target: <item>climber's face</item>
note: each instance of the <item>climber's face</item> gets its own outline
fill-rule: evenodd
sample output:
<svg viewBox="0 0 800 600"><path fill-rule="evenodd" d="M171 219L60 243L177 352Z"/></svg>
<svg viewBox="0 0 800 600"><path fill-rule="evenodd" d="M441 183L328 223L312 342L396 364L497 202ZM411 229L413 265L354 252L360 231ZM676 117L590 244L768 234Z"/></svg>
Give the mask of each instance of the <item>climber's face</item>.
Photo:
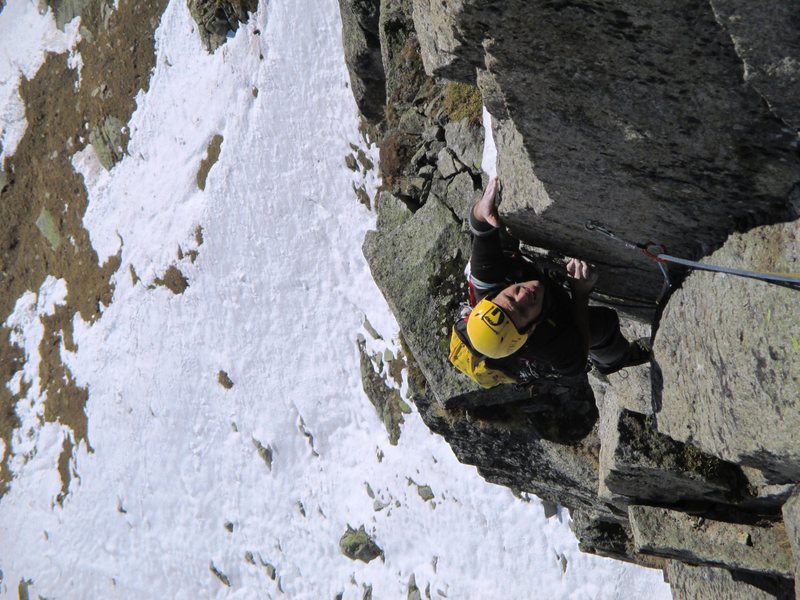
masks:
<svg viewBox="0 0 800 600"><path fill-rule="evenodd" d="M508 286L493 298L493 302L499 306L509 317L520 332L525 332L541 314L543 305L545 289L541 281L533 280Z"/></svg>

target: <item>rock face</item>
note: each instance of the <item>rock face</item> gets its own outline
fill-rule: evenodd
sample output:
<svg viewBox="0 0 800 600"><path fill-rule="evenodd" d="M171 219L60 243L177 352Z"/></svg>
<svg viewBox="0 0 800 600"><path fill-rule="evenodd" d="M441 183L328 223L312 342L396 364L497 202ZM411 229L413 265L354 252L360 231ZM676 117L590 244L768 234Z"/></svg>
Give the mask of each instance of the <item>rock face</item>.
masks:
<svg viewBox="0 0 800 600"><path fill-rule="evenodd" d="M712 2L662 2L655 6L621 2L531 2L517 0L499 2L414 0L414 13L425 69L437 76L478 83L498 128L498 170L505 184L501 214L519 238L569 254L583 256L604 265L602 289L620 296L655 299L661 282L658 270L634 252L582 228L587 221L600 220L619 235L637 242L654 241L665 245L676 255L697 257L720 245L735 225L790 216L788 198L800 181L796 123L800 112L800 34L792 24L800 21L800 7L790 0L771 2L769 11L744 1Z"/></svg>
<svg viewBox="0 0 800 600"><path fill-rule="evenodd" d="M744 479L739 467L707 455L690 445L680 443L656 430L653 418L613 406L606 402L603 406L600 432L602 443L600 454L600 466L601 490L606 489L610 498L624 504L626 498L635 498L661 504L676 504L687 498L702 499L724 503L733 501Z"/></svg>
<svg viewBox="0 0 800 600"><path fill-rule="evenodd" d="M628 241L664 244L672 255L756 271L799 272L800 159L797 128L800 121L800 5L789 0L771 0L768 6L737 0L715 0L636 5L619 1L340 0L348 65L356 100L380 147L383 187L372 203L377 213L377 230L366 237L364 251L374 277L402 327L411 396L428 428L446 438L460 461L476 466L484 479L571 509L574 530L584 551L666 570L677 598L791 598L800 550L796 485L800 480L800 402L798 291L757 281L669 267L671 293L656 303L666 288L659 266L645 254L584 225L590 220ZM501 217L523 252L552 267L566 253L596 262L602 279L596 301L617 307L629 338L653 335L654 362L607 377L592 374L482 390L452 368L447 359L450 331L467 296L463 274L470 244L465 215L487 181L481 169L483 137L479 104L489 109L502 187ZM375 369L365 369L365 387L376 388Z"/></svg>

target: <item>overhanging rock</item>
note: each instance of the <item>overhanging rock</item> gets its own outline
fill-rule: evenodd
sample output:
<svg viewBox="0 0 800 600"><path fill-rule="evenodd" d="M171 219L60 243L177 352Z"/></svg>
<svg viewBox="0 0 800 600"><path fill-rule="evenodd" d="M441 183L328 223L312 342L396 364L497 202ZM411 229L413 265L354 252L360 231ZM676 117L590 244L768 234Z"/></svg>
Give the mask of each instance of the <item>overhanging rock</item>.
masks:
<svg viewBox="0 0 800 600"><path fill-rule="evenodd" d="M477 79L489 109L504 129L514 125L513 144L498 139L498 174L508 180L500 213L522 241L594 261L601 266L602 291L629 298L655 299L660 290L659 271L625 247L582 228L588 220L599 220L627 240L662 243L674 254L696 258L718 247L736 227L792 219L789 198L800 178L796 128L800 107L794 76L800 56L800 30L784 21L798 12L794 2L776 2L777 10L760 10L736 1L633 3L620 0L547 2L462 0L445 4L431 0L414 0L414 14L424 63L432 74L457 79ZM542 189L512 183L521 171L509 171L503 163L527 164ZM743 25L736 17L758 11L758 26ZM766 30L780 34L766 42Z"/></svg>
<svg viewBox="0 0 800 600"><path fill-rule="evenodd" d="M600 491L607 490L607 499L625 503L645 502L661 503L700 502L725 502L733 499L744 478L738 467L707 454L689 445L680 443L657 431L654 420L650 417L623 409L608 401L601 406L600 435L602 442L600 457Z"/></svg>

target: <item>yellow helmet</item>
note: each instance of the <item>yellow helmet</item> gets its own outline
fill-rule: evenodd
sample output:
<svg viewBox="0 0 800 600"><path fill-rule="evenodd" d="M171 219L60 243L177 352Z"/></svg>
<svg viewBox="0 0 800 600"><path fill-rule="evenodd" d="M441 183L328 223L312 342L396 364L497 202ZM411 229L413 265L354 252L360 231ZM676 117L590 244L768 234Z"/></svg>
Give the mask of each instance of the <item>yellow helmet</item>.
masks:
<svg viewBox="0 0 800 600"><path fill-rule="evenodd" d="M488 298L484 298L475 306L470 315L467 324L467 333L473 348L482 354L490 358L497 359L507 357L521 348L528 338L528 333L520 333L508 315L497 305Z"/></svg>

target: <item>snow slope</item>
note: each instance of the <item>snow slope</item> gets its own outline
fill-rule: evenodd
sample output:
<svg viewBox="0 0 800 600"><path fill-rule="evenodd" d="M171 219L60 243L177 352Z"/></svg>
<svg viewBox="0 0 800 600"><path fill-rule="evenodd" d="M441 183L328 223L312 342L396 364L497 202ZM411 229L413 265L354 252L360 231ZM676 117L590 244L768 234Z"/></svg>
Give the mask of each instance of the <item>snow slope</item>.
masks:
<svg viewBox="0 0 800 600"><path fill-rule="evenodd" d="M30 460L14 462L15 481L0 502L0 593L13 598L20 580L30 580L30 597L95 598L360 598L370 585L375 599L404 598L410 575L435 598L669 598L660 573L579 553L565 513L546 521L539 500L514 498L507 489L485 483L473 468L459 464L444 441L429 432L415 412L407 417L398 446L393 446L361 386L356 337L362 333L372 351L395 350L397 326L372 280L359 247L375 217L354 199L352 183L376 187L375 174L356 175L343 166L350 143L362 144L343 61L337 0L262 0L259 12L211 57L204 51L183 0L171 1L157 32L157 61L148 94L141 94L130 127L129 155L110 172L104 172L90 149L73 158L91 193L85 223L101 261L123 248L114 299L94 325L75 321L77 352L61 354L80 386L87 386L90 450L82 443L76 450L70 492L61 506L54 501L61 487L56 464L67 427L28 420L36 452ZM18 325L17 344L28 349L26 368L6 385L36 380L38 317L65 299L64 283L52 279L21 298L5 323ZM33 15L29 0L10 0L0 16L0 31L9 32L14 11L26 11L25 26L37 32L0 53L7 65L31 55L27 76L51 39L59 39L50 15ZM337 544L348 525L367 527L385 556L366 564L343 557ZM203 192L196 185L197 168L214 134L223 135L222 151ZM176 264L190 282L183 295L150 283ZM17 412L39 410L35 384ZM20 127L19 112L4 111L2 127ZM198 260L176 259L177 247L198 250ZM16 94L12 75L3 82L4 98ZM435 497L425 502L416 485L430 485ZM216 381L220 369L235 383L229 390ZM383 339L373 339L363 325L366 317ZM258 446L272 450L271 468L263 459ZM194 238L197 226L203 227L203 245ZM132 282L130 265L142 280Z"/></svg>

